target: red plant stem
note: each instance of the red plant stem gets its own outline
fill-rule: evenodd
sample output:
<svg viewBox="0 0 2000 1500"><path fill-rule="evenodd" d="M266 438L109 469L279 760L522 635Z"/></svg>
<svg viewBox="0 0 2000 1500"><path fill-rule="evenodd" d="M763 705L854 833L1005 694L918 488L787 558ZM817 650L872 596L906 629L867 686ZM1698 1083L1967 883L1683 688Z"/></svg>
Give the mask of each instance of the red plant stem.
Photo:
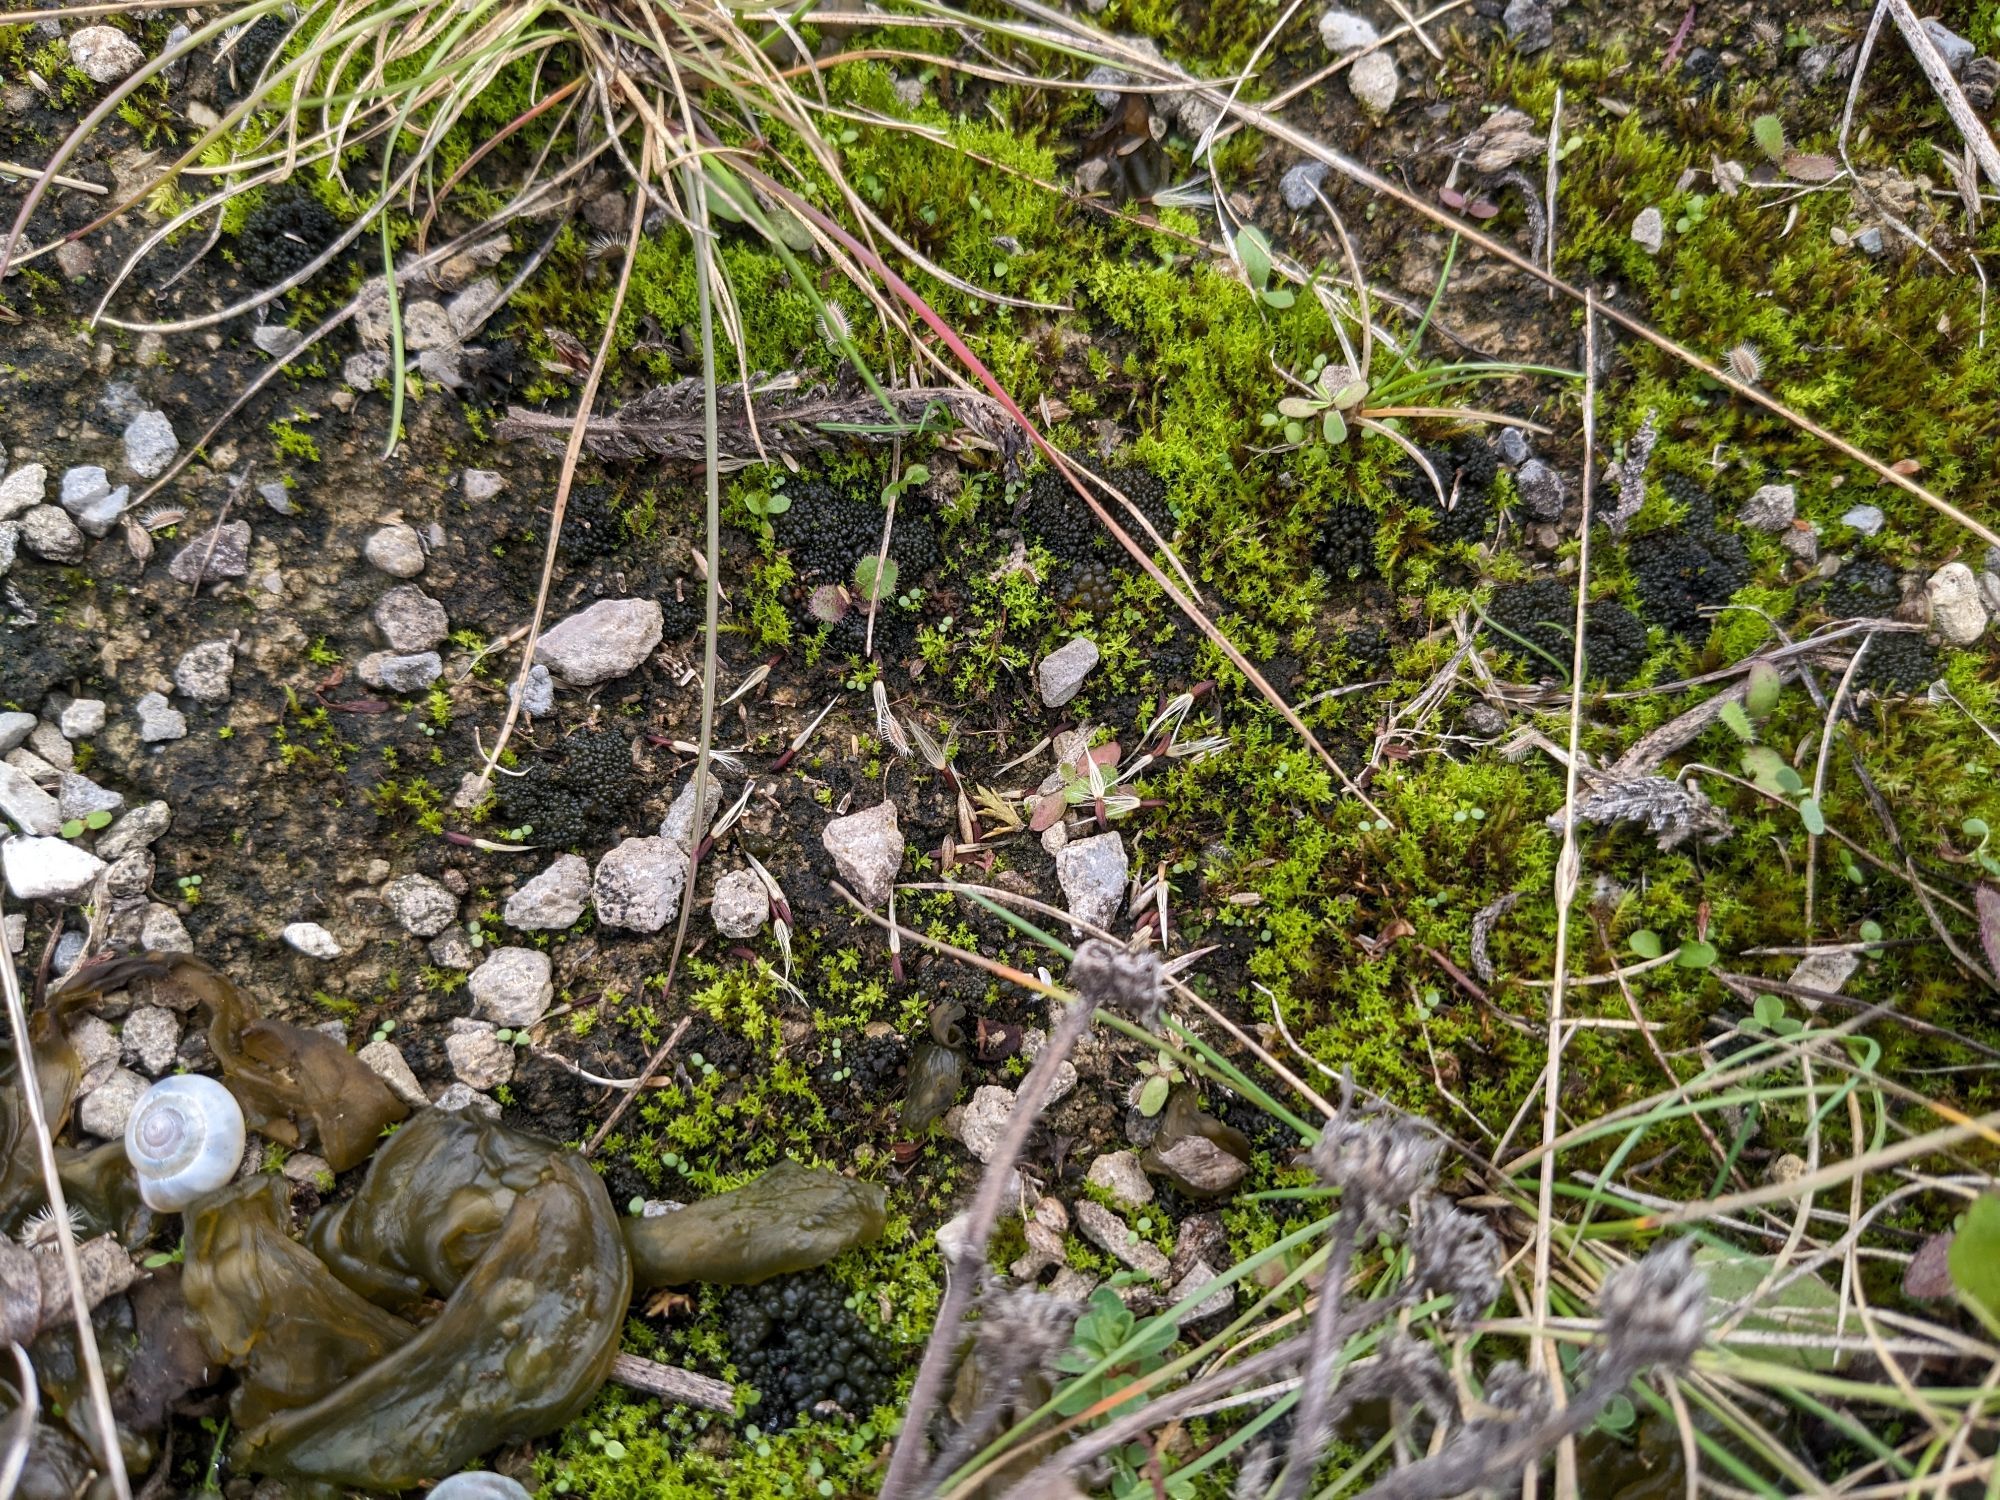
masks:
<svg viewBox="0 0 2000 1500"><path fill-rule="evenodd" d="M1677 31L1672 39L1664 60L1661 74L1662 78L1670 74L1689 35L1696 16L1698 0L1691 1Z"/></svg>

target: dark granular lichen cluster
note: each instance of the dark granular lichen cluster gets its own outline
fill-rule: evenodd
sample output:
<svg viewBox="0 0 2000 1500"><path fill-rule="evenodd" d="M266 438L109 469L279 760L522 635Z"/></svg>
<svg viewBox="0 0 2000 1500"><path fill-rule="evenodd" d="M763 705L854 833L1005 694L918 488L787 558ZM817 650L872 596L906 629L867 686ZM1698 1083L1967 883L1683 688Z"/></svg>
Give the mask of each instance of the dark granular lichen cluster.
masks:
<svg viewBox="0 0 2000 1500"><path fill-rule="evenodd" d="M813 1070L813 1083L831 1122L840 1126L851 1125L900 1094L902 1076L909 1057L909 1046L900 1035L844 1038L839 1056L828 1056Z"/></svg>
<svg viewBox="0 0 2000 1500"><path fill-rule="evenodd" d="M772 519L779 544L789 552L798 578L811 582L853 583L854 568L861 558L875 556L880 546L885 511L878 500L813 475L791 479L785 488L790 507Z"/></svg>
<svg viewBox="0 0 2000 1500"><path fill-rule="evenodd" d="M681 585L678 594L671 585L662 592L660 599L663 617L663 633L666 640L683 641L701 632L706 622L706 599L699 579L686 579Z"/></svg>
<svg viewBox="0 0 2000 1500"><path fill-rule="evenodd" d="M1315 557L1335 582L1364 579L1378 576L1376 548L1377 515L1368 506L1354 502L1338 502L1331 507L1319 530L1315 544Z"/></svg>
<svg viewBox="0 0 2000 1500"><path fill-rule="evenodd" d="M640 785L632 767L630 741L616 730L577 732L562 743L555 761L536 761L526 768L526 775L501 777L497 792L497 821L508 831L530 826L532 842L545 847L569 847L619 823L634 801Z"/></svg>
<svg viewBox="0 0 2000 1500"><path fill-rule="evenodd" d="M1740 537L1717 529L1714 499L1691 480L1672 474L1662 481L1662 488L1686 509L1687 520L1631 540L1629 551L1635 587L1645 614L1675 634L1698 639L1707 635L1710 620L1701 611L1725 604L1750 578L1749 558Z"/></svg>
<svg viewBox="0 0 2000 1500"><path fill-rule="evenodd" d="M1896 571L1890 564L1875 558L1862 557L1850 560L1826 586L1822 595L1822 604L1829 617L1837 619L1889 617L1901 601L1900 582Z"/></svg>
<svg viewBox="0 0 2000 1500"><path fill-rule="evenodd" d="M1490 446L1476 438L1464 438L1446 448L1429 448L1422 451L1437 476L1437 484L1414 462L1399 468L1391 484L1402 503L1435 517L1430 536L1440 544L1483 541L1492 531L1494 512L1490 491L1500 466Z"/></svg>
<svg viewBox="0 0 2000 1500"><path fill-rule="evenodd" d="M1115 606L1119 580L1116 573L1104 560L1093 558L1078 565L1072 570L1062 589L1063 603L1094 617L1103 617Z"/></svg>
<svg viewBox="0 0 2000 1500"><path fill-rule="evenodd" d="M840 1285L821 1272L779 1277L756 1287L732 1289L724 1299L724 1321L738 1378L761 1393L756 1415L759 1425L771 1431L821 1414L827 1402L848 1415L865 1416L891 1392L890 1360L877 1338L851 1309Z"/></svg>
<svg viewBox="0 0 2000 1500"><path fill-rule="evenodd" d="M1017 523L1029 539L1040 542L1058 563L1081 564L1094 559L1116 558L1125 555L1066 479L1051 469L1043 469L1030 483L1028 497L1018 512ZM1102 476L1126 495L1163 539L1172 539L1174 521L1163 479L1145 468L1127 467ZM1122 504L1098 492L1097 497L1114 520L1143 547L1151 551L1151 540Z"/></svg>
<svg viewBox="0 0 2000 1500"><path fill-rule="evenodd" d="M1662 491L1682 507L1684 514L1680 524L1684 527L1700 531L1713 530L1717 523L1717 506L1711 492L1690 476L1670 472L1660 482Z"/></svg>
<svg viewBox="0 0 2000 1500"><path fill-rule="evenodd" d="M339 234L341 223L321 201L302 186L289 183L270 188L246 216L235 247L237 261L251 282L266 288L288 279L316 259Z"/></svg>
<svg viewBox="0 0 2000 1500"><path fill-rule="evenodd" d="M575 485L567 502L558 548L566 561L578 565L594 562L609 556L627 539L617 493L612 486L594 483Z"/></svg>
<svg viewBox="0 0 2000 1500"><path fill-rule="evenodd" d="M1573 584L1552 577L1500 588L1487 609L1488 620L1501 630L1490 632L1501 646L1527 658L1538 675L1557 672L1566 677L1572 660L1575 596ZM1645 626L1630 610L1613 600L1597 600L1585 607L1585 678L1618 685L1630 680L1643 666L1648 649ZM1528 652L1514 637L1531 643L1543 656Z"/></svg>
<svg viewBox="0 0 2000 1500"><path fill-rule="evenodd" d="M1881 694L1902 694L1923 691L1940 674L1939 654L1920 633L1912 632L1885 632L1874 634L1855 677L1860 684Z"/></svg>

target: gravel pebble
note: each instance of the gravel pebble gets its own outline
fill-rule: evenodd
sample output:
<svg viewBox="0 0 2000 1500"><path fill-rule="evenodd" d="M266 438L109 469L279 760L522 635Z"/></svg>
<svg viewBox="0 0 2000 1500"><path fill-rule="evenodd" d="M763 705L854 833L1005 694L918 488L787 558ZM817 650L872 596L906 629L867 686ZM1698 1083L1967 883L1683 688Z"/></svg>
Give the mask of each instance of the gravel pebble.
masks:
<svg viewBox="0 0 2000 1500"><path fill-rule="evenodd" d="M546 666L536 664L530 668L522 701L522 710L531 718L546 717L555 710L555 687L552 675ZM516 688L510 685L510 697L515 694Z"/></svg>
<svg viewBox="0 0 2000 1500"><path fill-rule="evenodd" d="M904 843L893 802L885 801L875 807L831 820L822 834L822 841L840 876L860 901L871 908L886 905L904 857Z"/></svg>
<svg viewBox="0 0 2000 1500"><path fill-rule="evenodd" d="M631 837L601 857L593 876L592 897L598 921L607 926L647 933L658 932L678 914L688 872L688 855L671 841L657 837Z"/></svg>
<svg viewBox="0 0 2000 1500"><path fill-rule="evenodd" d="M156 408L140 412L131 419L123 433L125 460L129 472L140 479L153 479L164 471L179 451L179 443L170 419Z"/></svg>
<svg viewBox="0 0 2000 1500"><path fill-rule="evenodd" d="M1851 508L1841 516L1842 523L1865 536L1876 536L1886 524L1886 515L1879 507L1862 503Z"/></svg>
<svg viewBox="0 0 2000 1500"><path fill-rule="evenodd" d="M139 735L142 742L155 743L182 739L187 733L186 717L179 711L172 708L164 695L158 692L150 692L140 698L134 707L139 721Z"/></svg>
<svg viewBox="0 0 2000 1500"><path fill-rule="evenodd" d="M58 837L23 836L7 840L0 848L0 866L4 866L7 888L18 901L49 899L67 902L88 892L99 873L106 868L103 861L90 852Z"/></svg>
<svg viewBox="0 0 2000 1500"><path fill-rule="evenodd" d="M192 953L196 950L176 908L160 903L154 903L148 908L143 921L140 934L143 947L150 951L184 953Z"/></svg>
<svg viewBox="0 0 2000 1500"><path fill-rule="evenodd" d="M306 956L326 960L336 959L341 956L341 950L336 939L323 925L310 922L292 922L282 930L281 937L286 944Z"/></svg>
<svg viewBox="0 0 2000 1500"><path fill-rule="evenodd" d="M470 976L469 990L476 1009L494 1024L514 1028L530 1027L546 1013L553 1001L552 966L547 953L528 948L504 947L493 952Z"/></svg>
<svg viewBox="0 0 2000 1500"><path fill-rule="evenodd" d="M493 1026L486 1023L459 1018L452 1023L453 1031L445 1040L446 1053L455 1077L469 1087L483 1092L508 1082L513 1078L516 1051L510 1043L500 1041Z"/></svg>
<svg viewBox="0 0 2000 1500"><path fill-rule="evenodd" d="M372 616L375 626L393 652L411 654L430 650L445 641L449 633L449 621L443 605L413 585L403 585L386 592L375 606Z"/></svg>
<svg viewBox="0 0 2000 1500"><path fill-rule="evenodd" d="M1393 55L1387 48L1359 55L1347 72L1348 90L1364 110L1375 116L1386 115L1396 102L1400 87L1400 75Z"/></svg>
<svg viewBox="0 0 2000 1500"><path fill-rule="evenodd" d="M411 873L391 882L382 890L382 897L392 917L410 934L425 938L434 937L455 921L458 910L458 899L436 880L419 873Z"/></svg>
<svg viewBox="0 0 2000 1500"><path fill-rule="evenodd" d="M1657 255L1664 245L1665 223L1662 211L1657 206L1648 206L1639 213L1633 222L1630 231L1630 238L1649 254Z"/></svg>
<svg viewBox="0 0 2000 1500"><path fill-rule="evenodd" d="M1294 164L1281 177L1279 185L1280 195L1287 208L1298 213L1313 207L1317 200L1317 192L1323 185L1329 169L1324 163L1314 159Z"/></svg>
<svg viewBox="0 0 2000 1500"><path fill-rule="evenodd" d="M171 1011L155 1006L134 1007L123 1024L120 1033L122 1055L125 1062L150 1077L158 1078L172 1068L177 1056L181 1033L181 1023Z"/></svg>
<svg viewBox="0 0 2000 1500"><path fill-rule="evenodd" d="M959 1114L958 1137L972 1155L983 1163L990 1163L1016 1104L1016 1097L1010 1090L994 1085L982 1085L975 1092Z"/></svg>
<svg viewBox="0 0 2000 1500"><path fill-rule="evenodd" d="M434 1102L434 1107L445 1112L467 1112L489 1120L498 1121L501 1113L498 1103L475 1091L464 1082L454 1082Z"/></svg>
<svg viewBox="0 0 2000 1500"><path fill-rule="evenodd" d="M400 1050L395 1044L386 1040L372 1041L357 1052L357 1058L381 1079L399 1100L415 1109L425 1108L430 1102Z"/></svg>
<svg viewBox="0 0 2000 1500"><path fill-rule="evenodd" d="M372 534L364 545L364 555L369 563L389 576L400 579L414 578L424 570L425 555L420 537L414 528L406 524L398 523L384 526Z"/></svg>
<svg viewBox="0 0 2000 1500"><path fill-rule="evenodd" d="M1940 567L1930 578L1927 585L1933 625L1950 645L1967 646L1975 643L1986 630L1987 616L1975 575L1963 562L1951 562Z"/></svg>
<svg viewBox="0 0 2000 1500"><path fill-rule="evenodd" d="M123 793L104 787L87 777L72 771L64 773L58 786L58 801L63 819L84 819L94 812L116 812L124 805Z"/></svg>
<svg viewBox="0 0 2000 1500"><path fill-rule="evenodd" d="M78 1124L86 1133L108 1140L121 1138L133 1109L150 1085L146 1078L125 1068L114 1068L97 1088L83 1097L77 1111Z"/></svg>
<svg viewBox="0 0 2000 1500"><path fill-rule="evenodd" d="M155 801L135 807L114 823L96 842L96 853L108 860L116 860L128 854L145 849L167 831L172 821L171 810L165 801Z"/></svg>
<svg viewBox="0 0 2000 1500"><path fill-rule="evenodd" d="M1770 484L1759 487L1743 504L1738 513L1739 524L1771 535L1790 529L1796 514L1796 489L1790 484Z"/></svg>
<svg viewBox="0 0 2000 1500"><path fill-rule="evenodd" d="M431 940L427 948L432 961L437 967L469 972L478 963L478 952L473 948L465 931L457 927L451 927Z"/></svg>
<svg viewBox="0 0 2000 1500"><path fill-rule="evenodd" d="M547 868L521 885L508 899L503 909L503 920L510 926L525 930L557 930L567 928L580 919L589 901L591 890L591 877L589 863L580 856L566 853L557 856Z"/></svg>
<svg viewBox="0 0 2000 1500"><path fill-rule="evenodd" d="M94 25L81 28L70 35L67 44L71 62L96 84L111 84L122 80L145 62L145 54L135 42L123 32L106 25Z"/></svg>
<svg viewBox="0 0 2000 1500"><path fill-rule="evenodd" d="M40 464L29 464L10 473L0 483L0 520L11 520L43 502L47 491L47 468Z"/></svg>
<svg viewBox="0 0 2000 1500"><path fill-rule="evenodd" d="M49 562L63 564L80 562L85 555L86 539L73 518L58 506L41 505L28 510L20 519L20 544L33 556Z"/></svg>
<svg viewBox="0 0 2000 1500"><path fill-rule="evenodd" d="M468 501L476 503L495 499L506 486L503 477L495 471L472 469L462 471L460 481L461 489Z"/></svg>
<svg viewBox="0 0 2000 1500"><path fill-rule="evenodd" d="M193 586L198 577L202 584L243 577L247 574L251 532L249 522L233 520L199 534L177 553L169 565L169 575L180 583Z"/></svg>
<svg viewBox="0 0 2000 1500"><path fill-rule="evenodd" d="M769 897L763 882L753 870L740 869L726 872L716 880L711 903L711 918L719 934L727 938L740 940L750 938L764 926L770 915Z"/></svg>
<svg viewBox="0 0 2000 1500"><path fill-rule="evenodd" d="M1084 1237L1134 1270L1154 1281L1164 1282L1169 1276L1171 1264L1166 1255L1149 1242L1138 1237L1116 1213L1096 1202L1082 1199L1072 1206L1075 1224Z"/></svg>
<svg viewBox="0 0 2000 1500"><path fill-rule="evenodd" d="M357 672L362 682L369 687L405 695L423 691L441 678L443 669L441 657L435 650L407 654L373 652L358 663Z"/></svg>
<svg viewBox="0 0 2000 1500"><path fill-rule="evenodd" d="M211 706L226 703L231 695L235 653L233 643L227 640L213 640L198 644L182 655L174 670L175 686L180 693L198 703Z"/></svg>
<svg viewBox="0 0 2000 1500"><path fill-rule="evenodd" d="M1088 637L1078 636L1044 658L1037 668L1037 680L1042 700L1048 708L1060 707L1075 697L1088 673L1095 667L1100 659L1099 648Z"/></svg>
<svg viewBox="0 0 2000 1500"><path fill-rule="evenodd" d="M542 635L536 644L535 659L559 680L573 687L591 686L626 674L643 665L660 643L664 632L663 610L657 599L604 599L556 624Z"/></svg>
<svg viewBox="0 0 2000 1500"><path fill-rule="evenodd" d="M1338 9L1330 9L1319 18L1318 29L1323 43L1329 51L1338 54L1352 52L1375 44L1379 39L1379 32L1372 22L1354 13Z"/></svg>
<svg viewBox="0 0 2000 1500"><path fill-rule="evenodd" d="M63 709L59 721L60 732L68 739L73 740L92 737L104 730L107 720L107 706L101 699L76 699Z"/></svg>
<svg viewBox="0 0 2000 1500"><path fill-rule="evenodd" d="M0 763L0 812L19 830L30 835L51 836L58 832L63 821L58 800L15 766Z"/></svg>
<svg viewBox="0 0 2000 1500"><path fill-rule="evenodd" d="M86 1094L100 1086L115 1068L122 1053L122 1044L110 1024L98 1016L84 1014L68 1032L69 1043L77 1056L79 1072L78 1093Z"/></svg>
<svg viewBox="0 0 2000 1500"><path fill-rule="evenodd" d="M1123 903L1130 866L1120 835L1116 830L1071 842L1056 855L1057 873L1070 914L1082 922L1104 927L1114 918Z"/></svg>
<svg viewBox="0 0 2000 1500"><path fill-rule="evenodd" d="M1091 1164L1085 1180L1091 1185L1103 1189L1117 1202L1127 1207L1137 1207L1153 1201L1154 1190L1140 1165L1138 1156L1130 1151L1117 1151L1098 1156Z"/></svg>
<svg viewBox="0 0 2000 1500"><path fill-rule="evenodd" d="M15 750L25 743L38 721L33 714L17 711L0 712L0 755Z"/></svg>

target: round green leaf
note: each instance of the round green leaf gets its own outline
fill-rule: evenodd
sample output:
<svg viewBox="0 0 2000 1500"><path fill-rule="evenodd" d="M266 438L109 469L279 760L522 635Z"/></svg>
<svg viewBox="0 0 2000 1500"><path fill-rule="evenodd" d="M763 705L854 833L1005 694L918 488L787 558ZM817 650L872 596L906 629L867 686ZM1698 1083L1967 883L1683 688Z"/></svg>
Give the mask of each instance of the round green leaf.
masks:
<svg viewBox="0 0 2000 1500"><path fill-rule="evenodd" d="M1801 800L1798 805L1801 818L1810 834L1815 836L1824 835L1826 828L1824 817L1815 799L1808 797Z"/></svg>
<svg viewBox="0 0 2000 1500"><path fill-rule="evenodd" d="M1169 1079L1160 1075L1155 1075L1147 1079L1140 1092L1137 1106L1143 1116L1150 1117L1157 1115L1165 1105L1170 1089Z"/></svg>
<svg viewBox="0 0 2000 1500"><path fill-rule="evenodd" d="M1348 431L1346 423L1338 410L1327 410L1322 419L1322 435L1327 443L1336 445L1345 441Z"/></svg>
<svg viewBox="0 0 2000 1500"><path fill-rule="evenodd" d="M1654 959L1659 957L1664 950L1660 937L1650 929L1639 929L1628 938L1628 944L1632 951L1644 959Z"/></svg>
<svg viewBox="0 0 2000 1500"><path fill-rule="evenodd" d="M1691 941L1682 944L1676 956L1675 962L1677 966L1692 969L1704 969L1713 965L1719 956L1717 950L1707 942Z"/></svg>

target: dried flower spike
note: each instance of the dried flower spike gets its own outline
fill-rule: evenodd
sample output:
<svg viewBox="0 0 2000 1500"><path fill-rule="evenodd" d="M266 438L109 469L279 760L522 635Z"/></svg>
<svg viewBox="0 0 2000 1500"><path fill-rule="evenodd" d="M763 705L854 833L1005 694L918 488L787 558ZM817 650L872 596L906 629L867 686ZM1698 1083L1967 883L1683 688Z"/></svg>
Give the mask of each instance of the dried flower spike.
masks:
<svg viewBox="0 0 2000 1500"><path fill-rule="evenodd" d="M1118 1011L1149 1030L1156 1029L1162 1012L1164 993L1159 956L1148 949L1134 954L1103 940L1090 940L1078 948L1069 973L1069 984L1095 1007Z"/></svg>
<svg viewBox="0 0 2000 1500"><path fill-rule="evenodd" d="M1387 1228L1395 1211L1429 1186L1436 1171L1442 1144L1401 1118L1377 1115L1362 1120L1343 1116L1328 1126L1311 1152L1311 1163L1324 1184L1343 1190L1343 1212L1351 1210L1359 1216L1358 1232L1364 1236Z"/></svg>
<svg viewBox="0 0 2000 1500"><path fill-rule="evenodd" d="M1432 1292L1451 1295L1455 1302L1448 1321L1455 1327L1465 1327L1478 1319L1498 1295L1501 1247L1497 1236L1483 1220L1435 1199L1425 1205L1411 1239L1415 1284Z"/></svg>
<svg viewBox="0 0 2000 1500"><path fill-rule="evenodd" d="M1633 1371L1655 1365L1683 1366L1704 1341L1707 1303L1707 1277L1692 1264L1693 1240L1684 1238L1654 1249L1640 1261L1616 1271L1607 1281L1598 1303L1604 1331L1600 1358L1603 1368Z"/></svg>

